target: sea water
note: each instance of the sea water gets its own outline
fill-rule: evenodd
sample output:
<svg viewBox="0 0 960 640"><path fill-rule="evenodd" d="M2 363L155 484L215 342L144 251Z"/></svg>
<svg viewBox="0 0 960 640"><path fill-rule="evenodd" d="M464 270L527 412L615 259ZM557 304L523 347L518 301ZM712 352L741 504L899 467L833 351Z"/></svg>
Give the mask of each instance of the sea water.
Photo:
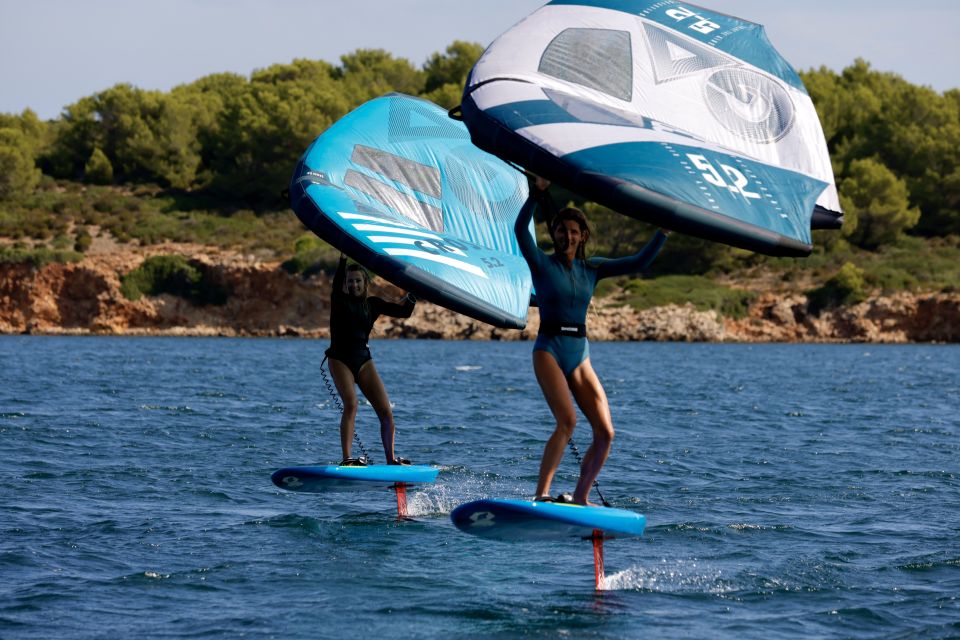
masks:
<svg viewBox="0 0 960 640"><path fill-rule="evenodd" d="M542 638L957 637L960 633L960 354L958 346L768 345L593 343L592 358L609 396L617 433L612 454L600 478L601 491L614 505L648 515L646 535L606 542L607 589L595 591L590 542L502 543L462 534L448 520L455 505L483 497L531 497L543 444L554 426L531 369L530 343L411 341L375 341L371 347L395 409L398 454L441 469L437 484L409 493L410 522L397 523L395 498L387 489L322 495L285 492L271 485L270 472L282 466L333 463L340 458L337 409L320 376L325 341L280 339L110 338L0 336L0 638L344 638ZM363 405L357 429L369 452L383 459L373 408ZM566 454L553 489L571 491L578 473L574 456ZM574 439L582 451L590 443L589 426L582 419Z"/></svg>

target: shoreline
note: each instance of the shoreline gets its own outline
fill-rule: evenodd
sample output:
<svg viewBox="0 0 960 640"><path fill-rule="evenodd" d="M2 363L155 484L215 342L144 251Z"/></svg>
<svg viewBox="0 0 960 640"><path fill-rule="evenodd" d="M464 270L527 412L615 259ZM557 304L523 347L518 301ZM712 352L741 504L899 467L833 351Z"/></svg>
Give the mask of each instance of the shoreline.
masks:
<svg viewBox="0 0 960 640"><path fill-rule="evenodd" d="M0 331L0 338L9 337L26 337L49 338L64 337L96 338L213 338L255 340L261 339L328 340L329 336L291 333L257 334L222 332L198 332L177 329L150 332L132 331L121 333L93 332L88 330L67 329L42 331L26 331L18 333ZM960 341L891 341L835 340L783 341L779 340L749 341L729 339L714 341L672 340L598 340L588 337L592 344L603 343L624 344L642 342L652 342L677 344L758 345L838 345L907 346L945 346L960 345ZM391 340L462 342L502 342L533 343L535 339L525 338L515 340L463 338L427 337L399 337L371 336L371 340Z"/></svg>
<svg viewBox="0 0 960 640"><path fill-rule="evenodd" d="M827 312L820 316L786 322L761 317L770 313L765 303L751 308L751 316L739 319L723 318L714 311L697 311L692 305L657 307L641 311L611 306L600 306L587 321L590 342L668 342L746 344L958 344L956 321L942 321L930 326L915 314L878 314L877 310L888 310L891 305L911 309L938 301L902 294L898 299L875 298L855 306ZM36 322L16 327L0 320L0 335L156 337L291 338L329 340L328 326L285 325L252 327L210 323L142 326L67 326ZM532 342L539 326L538 311L532 307L526 329L499 329L425 302L419 302L413 316L405 321L386 317L379 319L371 335L371 339ZM960 300L945 295L936 308L950 307L955 317L960 317ZM178 306L186 303L165 295L146 301L153 304ZM902 325L904 319L921 333L922 339L911 339L912 331ZM772 296L776 305L782 305L785 299Z"/></svg>
<svg viewBox="0 0 960 640"><path fill-rule="evenodd" d="M279 337L328 338L330 277L322 273L305 279L282 270L277 262L264 262L250 256L193 245L160 244L147 247L120 247L112 243L95 248L80 263L51 263L38 268L23 264L0 264L0 335L87 335L225 337ZM876 344L960 344L960 293L896 293L888 296L876 295L858 304L811 314L806 296L792 291L761 291L742 318L722 317L715 311L699 311L690 303L637 310L624 305L617 293L594 301L587 318L588 338L594 342L808 343L815 344L871 343ZM203 262L230 294L224 305L197 306L170 294L145 296L133 302L120 293L121 277L149 256L176 253ZM522 341L535 339L539 323L538 309L530 308L526 329L499 329L426 302L419 302L412 317L403 321L383 316L377 323L371 338ZM380 280L373 285L370 293L396 299L400 290Z"/></svg>

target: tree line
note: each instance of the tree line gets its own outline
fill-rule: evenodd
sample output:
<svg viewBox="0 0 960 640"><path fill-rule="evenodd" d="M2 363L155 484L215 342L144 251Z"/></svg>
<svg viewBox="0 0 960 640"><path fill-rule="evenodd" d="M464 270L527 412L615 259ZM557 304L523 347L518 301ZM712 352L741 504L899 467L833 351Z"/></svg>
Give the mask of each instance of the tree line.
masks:
<svg viewBox="0 0 960 640"><path fill-rule="evenodd" d="M96 184L152 183L168 189L202 191L225 201L260 207L279 206L279 192L287 183L296 160L312 140L343 115L369 99L391 92L400 92L455 106L469 69L483 51L479 45L458 41L433 56L420 68L381 50L360 50L342 57L339 67L323 61L301 59L256 71L248 78L232 73L212 74L166 92L145 90L122 83L66 106L60 118L43 123L29 110L18 116L0 114L0 198L14 197L35 187L42 173L57 178Z"/></svg>
<svg viewBox="0 0 960 640"><path fill-rule="evenodd" d="M168 190L203 194L228 209L232 205L261 211L285 206L279 196L297 160L312 140L339 118L366 101L392 91L423 97L448 108L458 105L466 75L483 50L478 44L456 41L418 67L383 50L360 50L342 57L339 65L305 58L255 71L249 78L231 73L213 74L163 93L120 84L66 106L58 119L43 122L29 109L20 115L0 114L0 200L15 200L34 190L43 176L92 184L152 184ZM862 59L838 73L824 67L800 73L822 121L846 216L844 235L849 243L871 251L895 241L904 233L929 237L960 234L960 89L939 93L927 87L914 85L894 74L875 71Z"/></svg>

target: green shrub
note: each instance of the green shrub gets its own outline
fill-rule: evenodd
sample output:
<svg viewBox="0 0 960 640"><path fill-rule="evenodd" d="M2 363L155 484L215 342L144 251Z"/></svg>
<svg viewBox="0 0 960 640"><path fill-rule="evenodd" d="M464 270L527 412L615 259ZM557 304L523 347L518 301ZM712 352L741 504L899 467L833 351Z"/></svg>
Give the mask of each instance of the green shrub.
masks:
<svg viewBox="0 0 960 640"><path fill-rule="evenodd" d="M321 272L331 273L335 270L339 256L335 249L313 234L302 234L295 242L295 255L281 264L281 268L292 274L300 274L305 278Z"/></svg>
<svg viewBox="0 0 960 640"><path fill-rule="evenodd" d="M884 264L882 264L875 268L869 271L865 271L865 281L872 288L877 288L881 290L885 293L892 293L900 291L911 291L919 289L919 281L914 275L906 270Z"/></svg>
<svg viewBox="0 0 960 640"><path fill-rule="evenodd" d="M40 182L41 173L35 164L35 154L30 139L19 130L9 127L0 127L0 200L9 200L29 196Z"/></svg>
<svg viewBox="0 0 960 640"><path fill-rule="evenodd" d="M866 299L868 294L864 271L852 263L846 262L836 274L820 287L808 292L809 309L812 313L817 314L824 309L856 304Z"/></svg>
<svg viewBox="0 0 960 640"><path fill-rule="evenodd" d="M85 180L90 183L102 185L110 184L113 180L113 167L110 161L100 148L96 147L91 154L85 166L84 171Z"/></svg>
<svg viewBox="0 0 960 640"><path fill-rule="evenodd" d="M852 243L870 250L895 242L907 230L916 225L920 218L920 208L910 206L909 191L905 180L899 177L881 162L873 158L855 159L851 164L848 177L840 183L840 197L845 214L844 233Z"/></svg>
<svg viewBox="0 0 960 640"><path fill-rule="evenodd" d="M81 253L85 253L90 247L92 243L92 237L85 226L80 226L77 228L74 246L74 250Z"/></svg>
<svg viewBox="0 0 960 640"><path fill-rule="evenodd" d="M210 304L223 305L229 296L229 292L219 283L215 282L206 266L198 261L189 261L181 255L161 255L148 258L136 269L121 278L121 292L127 298L134 301L145 295L157 295L165 293L183 298L198 306Z"/></svg>
<svg viewBox="0 0 960 640"><path fill-rule="evenodd" d="M73 244L72 240L69 235L63 234L59 234L53 239L52 244L52 248L55 250L65 250Z"/></svg>
<svg viewBox="0 0 960 640"><path fill-rule="evenodd" d="M81 261L84 255L73 251L64 251L52 250L44 247L38 248L27 248L21 243L17 243L10 247L0 247L0 264L28 264L34 267L39 268L50 263L69 263Z"/></svg>
<svg viewBox="0 0 960 640"><path fill-rule="evenodd" d="M755 297L754 293L743 290L730 288L716 283L711 279L703 276L665 276L648 280L631 280L625 283L625 290L628 295L626 303L637 309L642 309L671 304L683 305L690 302L700 311L713 309L722 315L730 317L743 317L746 313L750 303Z"/></svg>
<svg viewBox="0 0 960 640"><path fill-rule="evenodd" d="M113 194L103 193L93 201L93 209L101 213L119 213L122 209L123 204L122 199Z"/></svg>
<svg viewBox="0 0 960 640"><path fill-rule="evenodd" d="M298 237L294 244L295 253L302 253L316 249L329 246L318 237L312 234L304 234Z"/></svg>
<svg viewBox="0 0 960 640"><path fill-rule="evenodd" d="M281 264L281 268L292 274L299 274L306 278L322 272L331 273L336 269L338 258L330 247L312 249L295 255Z"/></svg>

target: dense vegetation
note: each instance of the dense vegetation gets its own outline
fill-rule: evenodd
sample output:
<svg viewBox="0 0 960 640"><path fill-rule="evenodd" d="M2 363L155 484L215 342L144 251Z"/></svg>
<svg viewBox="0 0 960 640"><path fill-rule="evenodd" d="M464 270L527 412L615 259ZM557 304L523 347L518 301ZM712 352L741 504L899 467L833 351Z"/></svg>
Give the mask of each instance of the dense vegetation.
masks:
<svg viewBox="0 0 960 640"><path fill-rule="evenodd" d="M223 305L229 296L227 288L218 282L214 274L203 264L197 261L189 261L178 255L159 255L147 259L140 266L124 276L121 281L121 293L130 300L137 300L143 295L154 295L166 293L184 298L196 305Z"/></svg>
<svg viewBox="0 0 960 640"><path fill-rule="evenodd" d="M457 105L465 76L482 50L479 45L457 41L419 67L381 50L362 50L343 56L338 67L322 61L299 60L258 70L248 78L233 74L214 74L162 93L120 84L66 106L58 119L44 123L28 110L19 115L0 114L0 237L9 239L0 248L0 262L73 260L90 246L92 226L119 239L147 244L167 239L233 247L285 259L286 270L308 274L333 264L333 250L305 235L280 196L298 157L315 137L344 114L369 99L393 91L422 96L448 108ZM773 274L782 288L833 289L813 296L823 306L851 301L875 290L956 290L960 269L960 89L940 93L873 69L860 59L839 73L823 68L801 73L820 114L846 213L843 232L816 232L816 254L804 260L774 259L691 238L673 237L653 270L660 283L620 281L627 297L639 306L674 299L715 300L707 305L733 313L745 304L744 292L715 284ZM584 205L595 226L594 253L617 255L639 248L653 229L566 193L557 197Z"/></svg>

